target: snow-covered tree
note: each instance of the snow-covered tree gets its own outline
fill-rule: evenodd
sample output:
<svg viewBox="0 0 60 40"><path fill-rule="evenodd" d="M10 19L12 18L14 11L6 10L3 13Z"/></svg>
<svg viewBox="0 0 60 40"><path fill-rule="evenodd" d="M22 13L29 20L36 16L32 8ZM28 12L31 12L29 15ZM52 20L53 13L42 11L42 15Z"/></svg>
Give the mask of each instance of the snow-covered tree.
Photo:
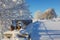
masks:
<svg viewBox="0 0 60 40"><path fill-rule="evenodd" d="M14 19L18 16L25 16L23 17L29 16L27 17L31 18L30 12L29 12L27 4L26 5L25 0L0 0L1 5L0 6L0 10L4 12L3 15L5 14L5 15L10 17L10 18ZM5 16L4 15L4 17L5 17ZM7 17L6 16L6 18L7 18Z"/></svg>
<svg viewBox="0 0 60 40"><path fill-rule="evenodd" d="M57 15L54 9L52 8L47 9L44 13L45 17L44 15L44 19L50 19L57 18Z"/></svg>
<svg viewBox="0 0 60 40"><path fill-rule="evenodd" d="M12 20L18 19L19 20L30 20L32 18L30 14L30 12L26 3L25 0L0 0L0 19L2 27L5 27L6 28L12 24Z"/></svg>
<svg viewBox="0 0 60 40"><path fill-rule="evenodd" d="M42 13L39 9L38 11L36 11L34 15L34 19L41 19Z"/></svg>

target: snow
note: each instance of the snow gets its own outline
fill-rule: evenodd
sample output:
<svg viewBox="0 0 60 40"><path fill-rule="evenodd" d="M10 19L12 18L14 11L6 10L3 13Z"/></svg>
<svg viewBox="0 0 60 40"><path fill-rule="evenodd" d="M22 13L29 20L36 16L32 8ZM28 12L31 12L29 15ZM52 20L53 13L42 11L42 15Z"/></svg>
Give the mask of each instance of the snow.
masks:
<svg viewBox="0 0 60 40"><path fill-rule="evenodd" d="M37 20L43 23L43 26L44 24L47 29L48 30L60 30L60 21L56 19L57 20Z"/></svg>
<svg viewBox="0 0 60 40"><path fill-rule="evenodd" d="M6 29L7 31L9 26L10 27L12 23L12 20L31 20L31 17L30 12L26 4L25 5L25 0L4 0L2 1L0 0L0 4L1 2L0 7L0 27L1 27L5 30Z"/></svg>
<svg viewBox="0 0 60 40"><path fill-rule="evenodd" d="M31 40L60 40L60 21L58 20L54 20L56 19L52 20L33 20L33 23L31 23L28 25L27 26L25 31L28 32L31 38Z"/></svg>
<svg viewBox="0 0 60 40"><path fill-rule="evenodd" d="M60 38L60 21L56 19L57 20L34 20L32 21L34 22L27 26L27 29L26 29L29 34L30 32L31 40L59 40Z"/></svg>
<svg viewBox="0 0 60 40"><path fill-rule="evenodd" d="M11 21L14 19L16 19L21 20L19 19L26 20L31 20L32 18L32 16L31 16L27 6L25 3L25 0L6 0L2 1L0 0L1 5L0 6L0 14L1 12L0 20L0 40L1 40L1 37L4 35L2 33L7 30L7 27L11 25ZM31 38L31 40L54 40L52 39L57 40L59 40L60 36L60 35L52 35L55 34L60 34L60 18L56 18L58 19L46 20L39 20L35 19L37 20L33 19L33 23L29 24L26 29L25 31L28 32ZM11 33L10 31L9 33ZM9 14L8 15L8 13L9 13ZM17 14L16 15L16 13L17 13ZM2 25L1 26L1 24L2 24ZM1 27L2 27L2 28L1 29ZM3 29L4 29L4 30L3 31ZM13 33L14 33L14 32L13 31Z"/></svg>
<svg viewBox="0 0 60 40"><path fill-rule="evenodd" d="M13 0L11 1L16 2L18 0Z"/></svg>
<svg viewBox="0 0 60 40"><path fill-rule="evenodd" d="M19 35L22 35L24 30L23 29L21 29L19 32L18 30L14 30L14 31L7 31L3 33L3 37L5 37L0 40L26 40L27 39L28 35L26 36L26 38L25 37L20 37L18 36L18 33ZM7 38L10 37L10 38ZM21 32L20 31L21 31Z"/></svg>

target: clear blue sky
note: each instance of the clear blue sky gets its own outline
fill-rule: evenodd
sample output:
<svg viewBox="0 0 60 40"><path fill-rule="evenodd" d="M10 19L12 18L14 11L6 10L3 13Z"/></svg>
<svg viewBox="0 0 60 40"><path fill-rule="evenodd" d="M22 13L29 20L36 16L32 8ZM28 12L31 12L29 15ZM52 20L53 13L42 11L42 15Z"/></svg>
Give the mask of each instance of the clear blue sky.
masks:
<svg viewBox="0 0 60 40"><path fill-rule="evenodd" d="M60 16L60 0L26 0L26 1L29 6L29 9L31 13L32 11L32 15L33 15L35 11L39 10L43 12L47 9L50 8L54 8L58 16Z"/></svg>

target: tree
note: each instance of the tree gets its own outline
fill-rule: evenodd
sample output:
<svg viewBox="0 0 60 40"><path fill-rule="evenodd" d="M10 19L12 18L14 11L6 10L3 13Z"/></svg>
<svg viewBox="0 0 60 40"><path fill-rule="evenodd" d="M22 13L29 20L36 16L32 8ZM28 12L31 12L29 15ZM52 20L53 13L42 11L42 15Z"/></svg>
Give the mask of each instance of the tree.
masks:
<svg viewBox="0 0 60 40"><path fill-rule="evenodd" d="M30 15L30 12L26 3L25 0L0 0L0 15L1 13L0 17L0 21L3 21L1 22L4 28L5 27L6 28L12 24L12 22L11 24L12 20L18 19L23 20L29 20L33 17Z"/></svg>
<svg viewBox="0 0 60 40"><path fill-rule="evenodd" d="M52 8L50 8L46 10L44 14L45 16L46 14L45 18L48 19L52 19L57 17L57 15L54 9Z"/></svg>
<svg viewBox="0 0 60 40"><path fill-rule="evenodd" d="M41 19L42 11L41 13L39 9L38 11L36 11L34 15L34 19Z"/></svg>

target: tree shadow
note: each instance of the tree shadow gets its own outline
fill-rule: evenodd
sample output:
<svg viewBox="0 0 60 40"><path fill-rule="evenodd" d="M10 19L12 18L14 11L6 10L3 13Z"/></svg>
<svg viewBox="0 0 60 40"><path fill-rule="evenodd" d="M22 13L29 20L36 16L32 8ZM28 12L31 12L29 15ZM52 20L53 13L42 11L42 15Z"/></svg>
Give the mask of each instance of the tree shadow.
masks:
<svg viewBox="0 0 60 40"><path fill-rule="evenodd" d="M31 40L40 40L41 35L39 34L40 30L39 31L40 24L41 23L37 21L33 23L31 23L31 24L27 26L26 30L29 34L31 38Z"/></svg>

